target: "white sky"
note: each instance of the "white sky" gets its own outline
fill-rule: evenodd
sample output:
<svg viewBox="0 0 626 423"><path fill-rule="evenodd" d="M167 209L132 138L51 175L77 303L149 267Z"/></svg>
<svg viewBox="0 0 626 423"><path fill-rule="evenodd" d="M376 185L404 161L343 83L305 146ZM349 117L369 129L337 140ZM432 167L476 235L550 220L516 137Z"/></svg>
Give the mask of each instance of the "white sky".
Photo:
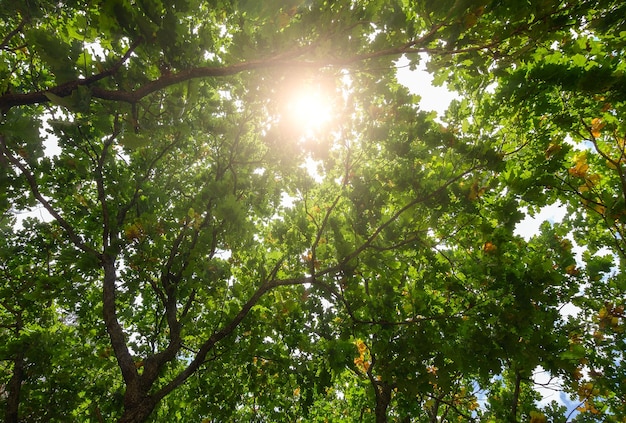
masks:
<svg viewBox="0 0 626 423"><path fill-rule="evenodd" d="M421 97L420 108L427 111L436 111L441 118L452 100L459 97L457 94L448 90L445 86L437 87L432 85L433 77L425 69L426 56L422 54L422 60L416 71L411 71L408 66L409 60L404 56L396 62L398 82L406 86L412 94L416 94Z"/></svg>

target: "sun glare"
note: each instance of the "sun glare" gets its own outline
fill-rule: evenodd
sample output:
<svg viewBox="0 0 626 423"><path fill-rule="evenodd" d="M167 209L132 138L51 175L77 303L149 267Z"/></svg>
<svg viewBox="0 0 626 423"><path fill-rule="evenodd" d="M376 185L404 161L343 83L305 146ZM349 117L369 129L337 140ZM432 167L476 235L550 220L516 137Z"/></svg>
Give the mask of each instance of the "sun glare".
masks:
<svg viewBox="0 0 626 423"><path fill-rule="evenodd" d="M307 135L320 130L331 120L332 114L332 108L329 100L323 94L312 89L303 89L294 92L288 105L290 117L294 124L301 128Z"/></svg>

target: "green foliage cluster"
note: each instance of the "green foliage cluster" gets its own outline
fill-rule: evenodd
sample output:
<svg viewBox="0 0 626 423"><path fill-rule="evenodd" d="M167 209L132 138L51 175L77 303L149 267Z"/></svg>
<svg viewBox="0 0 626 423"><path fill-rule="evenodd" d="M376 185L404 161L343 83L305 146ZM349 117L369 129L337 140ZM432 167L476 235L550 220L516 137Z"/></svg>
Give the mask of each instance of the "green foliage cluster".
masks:
<svg viewBox="0 0 626 423"><path fill-rule="evenodd" d="M149 0L66 1L0 2L0 379L3 421L158 422L164 421L343 422L622 422L626 420L625 308L626 164L625 85L626 6L617 0L503 1ZM421 111L418 98L397 82L395 63L404 54L413 69L423 60L436 81L460 93L443 117ZM317 129L290 122L289 98L302 87L312 87L332 104L333 116ZM562 222L545 222L537 234L518 234L519 222L551 205L568 210ZM575 409L541 402L538 371L558 380L557 390L573 397ZM20 218L35 210L41 218Z"/></svg>

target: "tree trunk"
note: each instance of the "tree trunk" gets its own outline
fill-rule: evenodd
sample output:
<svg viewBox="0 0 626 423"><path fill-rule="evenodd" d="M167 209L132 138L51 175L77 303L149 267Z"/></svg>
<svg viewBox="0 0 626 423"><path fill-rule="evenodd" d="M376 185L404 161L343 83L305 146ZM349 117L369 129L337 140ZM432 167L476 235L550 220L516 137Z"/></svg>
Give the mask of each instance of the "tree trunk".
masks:
<svg viewBox="0 0 626 423"><path fill-rule="evenodd" d="M147 397L136 403L131 406L125 406L124 411L122 415L118 421L118 423L142 423L146 421L149 417L153 411L157 404L157 401L150 397Z"/></svg>
<svg viewBox="0 0 626 423"><path fill-rule="evenodd" d="M5 423L17 423L19 420L18 416L21 389L24 373L24 354L21 352L15 357L14 361L13 372L7 388L8 393L5 412Z"/></svg>
<svg viewBox="0 0 626 423"><path fill-rule="evenodd" d="M511 406L511 410L510 423L517 423L517 410L518 408L521 384L521 375L519 371L516 371L515 376L515 384L512 402Z"/></svg>
<svg viewBox="0 0 626 423"><path fill-rule="evenodd" d="M391 400L392 387L389 385L384 383L380 383L375 386L376 398L376 402L375 413L376 423L387 423L387 410Z"/></svg>

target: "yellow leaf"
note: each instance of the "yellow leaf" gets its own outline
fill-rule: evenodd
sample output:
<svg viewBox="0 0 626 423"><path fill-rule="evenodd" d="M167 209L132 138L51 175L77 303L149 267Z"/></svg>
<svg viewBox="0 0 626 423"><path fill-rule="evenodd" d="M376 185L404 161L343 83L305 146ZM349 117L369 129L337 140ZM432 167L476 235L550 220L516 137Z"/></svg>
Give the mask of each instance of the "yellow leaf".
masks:
<svg viewBox="0 0 626 423"><path fill-rule="evenodd" d="M427 373L435 375L437 374L438 369L437 367L433 365L428 365L426 369Z"/></svg>
<svg viewBox="0 0 626 423"><path fill-rule="evenodd" d="M589 167L586 160L586 154L582 153L574 157L575 165L568 170L569 174L575 177L585 177Z"/></svg>
<svg viewBox="0 0 626 423"><path fill-rule="evenodd" d="M596 173L589 175L587 178L588 183L589 183L593 186L595 186L601 179L601 175L600 175Z"/></svg>
<svg viewBox="0 0 626 423"><path fill-rule="evenodd" d="M497 246L490 242L486 242L483 247L483 250L487 253L491 253L497 251Z"/></svg>
<svg viewBox="0 0 626 423"><path fill-rule="evenodd" d="M593 208L596 212L603 216L605 215L606 211L606 207L602 205L598 204L595 204Z"/></svg>
<svg viewBox="0 0 626 423"><path fill-rule="evenodd" d="M124 231L125 238L129 241L136 240L140 240L143 238L144 234L143 228L142 228L141 224L137 222L126 228Z"/></svg>
<svg viewBox="0 0 626 423"><path fill-rule="evenodd" d="M568 170L569 174L576 177L584 177L589 167L586 163L581 165L577 165L573 167Z"/></svg>
<svg viewBox="0 0 626 423"><path fill-rule="evenodd" d="M566 267L565 272L570 275L575 276L579 274L580 273L575 264L573 264Z"/></svg>
<svg viewBox="0 0 626 423"><path fill-rule="evenodd" d="M556 153L562 149L562 146L559 144L555 144L553 143L552 145L551 143L545 151L545 157L548 158L549 158Z"/></svg>
<svg viewBox="0 0 626 423"><path fill-rule="evenodd" d="M531 420L530 418L530 423L546 423L547 419L546 418L542 413L534 411L531 411L530 414Z"/></svg>
<svg viewBox="0 0 626 423"><path fill-rule="evenodd" d="M576 368L573 372L572 375L575 380L579 380L582 376L582 372L580 368Z"/></svg>
<svg viewBox="0 0 626 423"><path fill-rule="evenodd" d="M601 131L604 127L607 124L600 118L593 118L591 124L591 132L593 137L596 138L600 136L601 134L600 130Z"/></svg>
<svg viewBox="0 0 626 423"><path fill-rule="evenodd" d="M472 201L476 200L479 196L479 192L478 183L476 182L474 182L471 187L470 190L468 197L469 200Z"/></svg>

